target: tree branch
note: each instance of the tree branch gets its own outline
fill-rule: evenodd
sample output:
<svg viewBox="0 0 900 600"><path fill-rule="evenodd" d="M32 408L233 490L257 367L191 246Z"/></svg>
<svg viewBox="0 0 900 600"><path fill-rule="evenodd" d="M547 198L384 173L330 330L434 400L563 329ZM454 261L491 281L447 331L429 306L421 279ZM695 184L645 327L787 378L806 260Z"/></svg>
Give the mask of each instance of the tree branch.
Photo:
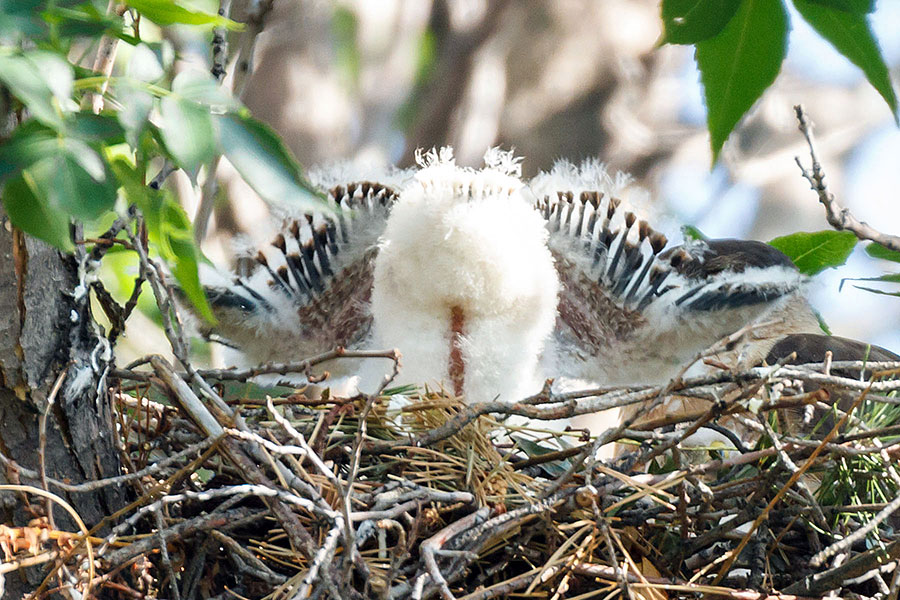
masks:
<svg viewBox="0 0 900 600"><path fill-rule="evenodd" d="M803 134L809 147L812 162L811 169L806 169L798 156L795 160L804 178L810 183L811 189L817 193L819 201L825 208L827 222L835 229L841 231L850 231L861 240L872 241L892 250L900 252L900 236L882 233L869 225L856 219L848 209L843 207L835 200L834 195L829 192L824 181L825 174L821 164L818 159L813 136L813 124L807 117L801 105L795 105L794 110L799 123L798 128Z"/></svg>

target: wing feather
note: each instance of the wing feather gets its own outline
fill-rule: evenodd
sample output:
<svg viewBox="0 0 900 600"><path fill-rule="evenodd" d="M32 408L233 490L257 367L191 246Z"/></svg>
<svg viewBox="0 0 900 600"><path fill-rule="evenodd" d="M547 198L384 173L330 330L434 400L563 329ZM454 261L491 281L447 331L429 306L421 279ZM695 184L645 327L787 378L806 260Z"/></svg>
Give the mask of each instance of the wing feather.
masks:
<svg viewBox="0 0 900 600"><path fill-rule="evenodd" d="M535 206L546 218L551 250L561 279L560 308L556 334L558 346L575 344L577 355L614 360L620 364L630 358L638 359L645 369L651 360L679 362L743 326L800 290L805 280L784 255L761 242L734 240L695 242L668 248L666 237L625 209L619 200L596 190L562 190L537 196Z"/></svg>
<svg viewBox="0 0 900 600"><path fill-rule="evenodd" d="M365 338L371 326L371 316L368 308L372 285L374 260L378 251L377 244L397 194L391 187L366 181L333 186L327 196L340 210L336 216L309 214L286 220L281 231L269 245L250 257L251 267L249 273L206 287L218 323L216 332L233 342L252 359L258 361L282 361L331 349L338 345L353 346Z"/></svg>

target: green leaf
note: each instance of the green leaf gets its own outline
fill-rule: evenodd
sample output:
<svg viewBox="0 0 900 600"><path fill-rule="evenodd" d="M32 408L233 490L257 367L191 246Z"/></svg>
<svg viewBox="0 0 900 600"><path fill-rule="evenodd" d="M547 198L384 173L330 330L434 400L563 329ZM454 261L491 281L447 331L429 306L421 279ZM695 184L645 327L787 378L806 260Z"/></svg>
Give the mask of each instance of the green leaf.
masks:
<svg viewBox="0 0 900 600"><path fill-rule="evenodd" d="M881 290L875 288L871 288L863 286L854 286L855 288L870 292L876 294L889 296L900 297L900 292L889 292Z"/></svg>
<svg viewBox="0 0 900 600"><path fill-rule="evenodd" d="M874 36L866 14L862 12L850 12L822 5L811 0L794 0L794 5L806 21L823 37L827 40L843 55L863 70L870 84L878 91L890 108L896 120L898 120L898 106L897 97L893 88L889 73L877 41Z"/></svg>
<svg viewBox="0 0 900 600"><path fill-rule="evenodd" d="M294 209L334 213L334 209L322 197L303 177L299 165L281 140L269 127L250 117L236 114L225 114L217 119L223 153L248 184L267 202L274 205L290 206Z"/></svg>
<svg viewBox="0 0 900 600"><path fill-rule="evenodd" d="M513 441L530 457L536 457L551 453L557 451L559 449L549 448L529 439L519 436L510 436Z"/></svg>
<svg viewBox="0 0 900 600"><path fill-rule="evenodd" d="M160 99L161 133L166 147L177 164L193 176L197 173L201 165L211 160L216 152L216 138L212 118L207 108L189 100L173 95Z"/></svg>
<svg viewBox="0 0 900 600"><path fill-rule="evenodd" d="M708 240L709 238L701 231L695 226L691 225L684 225L681 229L682 234L685 239L696 240Z"/></svg>
<svg viewBox="0 0 900 600"><path fill-rule="evenodd" d="M395 119L397 128L408 133L417 121L417 118L421 111L427 85L435 75L437 68L438 45L437 36L432 28L427 28L419 38L416 56L415 74L413 80L413 88L403 105L399 107Z"/></svg>
<svg viewBox="0 0 900 600"><path fill-rule="evenodd" d="M138 141L149 121L149 116L153 106L154 98L150 93L136 87L119 85L116 89L116 98L123 107L116 115L119 121L126 131L127 142L134 147L138 147Z"/></svg>
<svg viewBox="0 0 900 600"><path fill-rule="evenodd" d="M550 453L558 451L558 449L545 447L536 442L520 436L509 436L523 451L529 458L539 457ZM558 459L558 460L542 464L540 467L552 476L557 476L563 473L571 466L571 462L567 459Z"/></svg>
<svg viewBox="0 0 900 600"><path fill-rule="evenodd" d="M739 10L718 35L697 43L695 57L700 72L706 100L708 128L710 132L712 155L715 163L724 143L737 123L776 78L785 55L788 29L788 16L781 0L741 0Z"/></svg>
<svg viewBox="0 0 900 600"><path fill-rule="evenodd" d="M812 310L817 320L820 330L826 335L832 335L830 328L821 313L813 308Z"/></svg>
<svg viewBox="0 0 900 600"><path fill-rule="evenodd" d="M7 38L15 42L21 38L26 39L42 34L44 23L38 18L39 8L44 0L18 0L14 2L5 1L0 3L0 38Z"/></svg>
<svg viewBox="0 0 900 600"><path fill-rule="evenodd" d="M201 484L206 484L216 475L215 471L207 469L201 467L194 470L191 476L196 478Z"/></svg>
<svg viewBox="0 0 900 600"><path fill-rule="evenodd" d="M221 113L231 110L235 111L240 109L240 103L227 91L222 87L209 71L203 70L187 70L178 74L172 82L172 90L175 95L211 108L216 112Z"/></svg>
<svg viewBox="0 0 900 600"><path fill-rule="evenodd" d="M174 263L172 267L172 271L181 288L202 317L210 323L215 323L215 318L210 307L199 278L198 267L200 255L193 238L192 232L189 227L185 236L185 230L179 228L177 236L170 230L169 237L169 243L174 255Z"/></svg>
<svg viewBox="0 0 900 600"><path fill-rule="evenodd" d="M889 273L879 276L875 277L853 278L846 278L841 280L841 286L846 281L873 281L891 283L900 283L900 273Z"/></svg>
<svg viewBox="0 0 900 600"><path fill-rule="evenodd" d="M153 83L161 78L166 74L155 52L146 43L141 43L135 46L126 68L126 76L134 78L140 81Z"/></svg>
<svg viewBox="0 0 900 600"><path fill-rule="evenodd" d="M12 55L0 55L0 79L10 90L29 110L35 118L58 129L64 129L64 111L69 110L72 103L71 97L74 77L71 65L56 53L34 50L22 54Z"/></svg>
<svg viewBox="0 0 900 600"><path fill-rule="evenodd" d="M877 243L869 243L865 249L866 253L875 258L887 260L895 262L900 262L900 252L889 249Z"/></svg>
<svg viewBox="0 0 900 600"><path fill-rule="evenodd" d="M6 181L2 191L2 203L13 225L32 236L48 243L63 251L70 252L75 248L70 236L68 215L57 209L50 207L35 195L35 184L30 181L27 171Z"/></svg>
<svg viewBox="0 0 900 600"><path fill-rule="evenodd" d="M95 6L88 1L77 6L67 7L52 3L40 14L44 21L54 26L54 35L61 38L84 37L99 37L104 34L121 35L123 28L122 19L102 12Z"/></svg>
<svg viewBox="0 0 900 600"><path fill-rule="evenodd" d="M361 59L361 55L358 43L358 21L355 13L346 7L339 6L334 9L331 22L332 36L335 46L335 61L339 71L348 82L355 85L359 79Z"/></svg>
<svg viewBox="0 0 900 600"><path fill-rule="evenodd" d="M137 10L141 15L162 26L177 24L224 27L234 30L242 29L243 25L219 15L189 9L180 5L173 0L126 0L126 4Z"/></svg>
<svg viewBox="0 0 900 600"><path fill-rule="evenodd" d="M104 114L99 115L89 112L78 112L73 115L68 131L72 136L88 142L95 142L110 145L121 143L125 141L125 132L119 120L114 115Z"/></svg>
<svg viewBox="0 0 900 600"><path fill-rule="evenodd" d="M71 138L64 138L50 154L34 164L27 169L33 179L35 195L46 203L48 207L59 209L75 218L89 221L95 219L114 206L116 198L117 183L111 178L101 157L86 144Z"/></svg>
<svg viewBox="0 0 900 600"><path fill-rule="evenodd" d="M93 220L114 206L118 186L100 155L86 143L74 137L61 137L48 128L36 123L20 127L11 140L0 148L0 178L27 171L26 179L34 196L39 199L48 211L61 211L68 222L69 216L84 220ZM96 126L100 122L92 120L90 124Z"/></svg>
<svg viewBox="0 0 900 600"><path fill-rule="evenodd" d="M809 0L812 2L819 5L845 11L864 14L874 12L875 8L875 0Z"/></svg>
<svg viewBox="0 0 900 600"><path fill-rule="evenodd" d="M0 179L19 172L54 151L58 143L57 133L37 121L28 121L15 129L10 139L0 146Z"/></svg>
<svg viewBox="0 0 900 600"><path fill-rule="evenodd" d="M858 241L853 232L825 230L811 233L801 232L773 239L768 243L790 257L800 272L809 275L814 275L829 267L836 267L844 264Z"/></svg>
<svg viewBox="0 0 900 600"><path fill-rule="evenodd" d="M71 140L68 145L70 150L77 145L81 146L80 151L75 151L54 161L56 170L51 176L55 186L47 198L52 202L58 205L75 218L84 221L93 221L114 208L117 197L118 184L111 175L101 157L87 145L77 144L75 140Z"/></svg>
<svg viewBox="0 0 900 600"><path fill-rule="evenodd" d="M222 387L224 397L247 399L265 400L267 397L282 396L287 396L295 392L295 388L284 386L262 384L250 382L230 381L222 381L217 384Z"/></svg>
<svg viewBox="0 0 900 600"><path fill-rule="evenodd" d="M194 241L192 226L182 207L164 191L152 190L144 185L139 191L130 185L132 195L145 217L148 229L148 234L161 256L169 265L181 289L203 318L212 323L216 322L199 279L198 266L201 254ZM117 172L128 168L123 161L117 161L116 167Z"/></svg>
<svg viewBox="0 0 900 600"><path fill-rule="evenodd" d="M693 44L717 35L723 29L738 10L740 2L736 0L663 0L661 6L661 14L664 30L662 42L674 44Z"/></svg>
<svg viewBox="0 0 900 600"><path fill-rule="evenodd" d="M412 394L417 393L419 389L416 384L407 384L399 386L393 387L386 389L382 392L382 396L388 397L395 395L408 395Z"/></svg>

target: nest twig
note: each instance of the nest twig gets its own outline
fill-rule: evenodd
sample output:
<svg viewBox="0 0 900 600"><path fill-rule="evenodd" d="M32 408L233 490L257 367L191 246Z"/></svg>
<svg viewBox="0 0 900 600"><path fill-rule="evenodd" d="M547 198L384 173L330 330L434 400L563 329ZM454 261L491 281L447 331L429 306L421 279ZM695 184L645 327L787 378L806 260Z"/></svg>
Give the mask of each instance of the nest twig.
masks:
<svg viewBox="0 0 900 600"><path fill-rule="evenodd" d="M548 598L624 595L651 599L702 594L748 600L792 595L819 596L830 590L867 596L887 595L900 552L896 512L900 506L900 483L894 465L900 452L897 403L891 403L900 383L876 374L869 383L825 373L821 365L765 367L684 380L676 385L555 395L548 391L513 405L465 405L442 393L401 390L409 402L397 403L397 389L355 398L310 397L305 389L279 397L228 395L214 379L202 386L158 357L149 358L149 370L116 372L124 384L130 379L142 385L116 394L125 458L135 473L84 486L49 480L48 484L73 493L127 482L138 497L108 534L91 542L99 561L92 585L143 597L195 597L201 586L208 597L230 591L253 598L492 598L520 592ZM616 459L575 461L594 445L569 432L549 433L539 422L593 407L652 401L661 394L708 402L709 409L635 423L616 434L621 449ZM816 413L828 430L815 432L787 416L841 394L854 395L849 412ZM743 451L725 447L693 448L686 434L709 425L741 432ZM526 415L536 427L505 424L503 415ZM867 370L898 368L900 364L866 364ZM206 398L212 389L228 412ZM863 366L834 363L831 369ZM246 370L247 379L262 371Z"/></svg>
<svg viewBox="0 0 900 600"><path fill-rule="evenodd" d="M131 486L134 502L81 536L59 531L45 517L20 528L0 527L1 575L30 565L48 564L69 589L102 590L128 598L270 598L489 599L517 594L551 599L625 596L632 598L719 596L739 600L814 597L830 593L897 600L900 553L900 476L895 465L900 454L900 363L833 362L805 365L780 364L686 378L684 372L664 386L609 387L558 394L549 386L522 401L466 404L441 392L389 387L400 365L396 352L349 352L339 348L301 362L235 370L198 370L192 366L170 289L143 247L141 215L135 214L129 241L139 252L141 275L154 292L178 365L153 355L110 373L124 475L82 484L59 481L0 456L4 468L42 488L20 486L48 499L56 491L84 494L108 485ZM337 397L311 389L262 388L251 381L262 374L309 375L311 366L347 358L384 359L386 377L377 392L369 396ZM554 431L542 422L629 406L631 417L602 432ZM685 410L648 412L675 402ZM601 451L616 443L614 458Z"/></svg>

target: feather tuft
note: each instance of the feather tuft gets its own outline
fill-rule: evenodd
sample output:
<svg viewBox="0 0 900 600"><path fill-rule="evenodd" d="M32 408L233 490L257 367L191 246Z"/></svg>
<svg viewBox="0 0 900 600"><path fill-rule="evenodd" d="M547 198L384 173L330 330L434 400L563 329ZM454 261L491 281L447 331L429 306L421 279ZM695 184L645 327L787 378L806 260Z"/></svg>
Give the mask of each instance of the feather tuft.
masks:
<svg viewBox="0 0 900 600"><path fill-rule="evenodd" d="M514 148L504 152L499 146L488 149L485 153L483 160L487 169L495 170L507 175L520 178L522 169L521 164L523 157L514 155Z"/></svg>

